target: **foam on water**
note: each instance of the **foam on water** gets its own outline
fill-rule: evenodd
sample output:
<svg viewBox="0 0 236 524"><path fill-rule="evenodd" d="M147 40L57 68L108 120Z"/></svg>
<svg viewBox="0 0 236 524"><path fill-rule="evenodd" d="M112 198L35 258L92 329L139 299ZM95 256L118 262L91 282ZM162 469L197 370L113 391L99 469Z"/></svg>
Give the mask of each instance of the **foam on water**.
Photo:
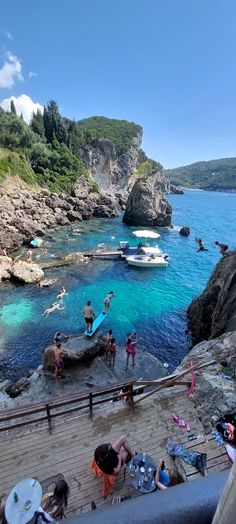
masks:
<svg viewBox="0 0 236 524"><path fill-rule="evenodd" d="M127 263L121 259L92 261L82 267L77 265L47 271L46 277L56 279L56 283L50 288L41 289L36 286L5 284L0 288L0 311L1 359L0 364L4 363L4 376L11 378L19 377L30 368L37 366L41 361L42 350L52 342L53 336L56 331L73 334L84 331L83 308L87 300L91 299L96 315L101 312L104 298L109 290L113 290L117 296L112 300L110 311L102 326L105 331L112 328L120 348L124 346L126 333L132 330L137 330L140 346L169 364L169 369L173 369L185 355L190 343L186 330L186 309L191 300L202 291L216 262L220 259L219 251L214 244L215 240L223 241L233 248L236 244L236 195L230 194L223 200L221 193L198 192L188 191L183 195L172 195L168 197L173 206L173 224L184 225L191 227L191 237L181 237L177 228L157 230L161 236L157 243L163 251L169 254L170 262L169 267L153 270L128 267ZM69 228L52 234L52 238L47 244L49 260L58 255L97 248L98 244L105 244L108 249L117 249L119 240L128 240L133 245L137 244L132 232L136 228L128 227L122 223L122 216L114 219L97 219L79 224L79 237ZM55 312L44 318L41 314L56 301L56 295L63 284L69 295L64 298L64 310ZM194 236L201 237L209 252L197 253L197 246L194 241ZM68 242L64 239L68 234Z"/></svg>

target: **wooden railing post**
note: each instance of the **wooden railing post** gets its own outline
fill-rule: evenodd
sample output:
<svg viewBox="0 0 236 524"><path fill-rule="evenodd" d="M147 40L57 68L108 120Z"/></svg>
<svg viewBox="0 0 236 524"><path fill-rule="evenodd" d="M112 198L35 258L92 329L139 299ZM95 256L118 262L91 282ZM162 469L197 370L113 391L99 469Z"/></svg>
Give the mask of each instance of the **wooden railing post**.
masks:
<svg viewBox="0 0 236 524"><path fill-rule="evenodd" d="M51 435L52 431L52 424L50 411L50 407L48 403L46 405L47 420L48 420L49 432Z"/></svg>
<svg viewBox="0 0 236 524"><path fill-rule="evenodd" d="M89 394L89 417L92 418L93 414L93 395L91 391Z"/></svg>
<svg viewBox="0 0 236 524"><path fill-rule="evenodd" d="M133 397L133 384L130 384L129 387L128 392L126 397L126 401L129 405L130 406L133 413L135 412L135 407Z"/></svg>

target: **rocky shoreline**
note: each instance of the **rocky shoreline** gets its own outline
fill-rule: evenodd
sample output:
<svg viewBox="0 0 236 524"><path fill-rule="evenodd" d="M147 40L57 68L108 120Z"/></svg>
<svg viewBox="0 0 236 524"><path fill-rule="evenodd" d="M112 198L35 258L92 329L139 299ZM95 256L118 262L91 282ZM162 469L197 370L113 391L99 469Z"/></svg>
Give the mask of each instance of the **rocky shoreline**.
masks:
<svg viewBox="0 0 236 524"><path fill-rule="evenodd" d="M17 249L23 244L28 244L34 236L44 236L47 230L54 229L78 221L87 220L93 217L116 217L124 203L121 192L117 197L113 194L105 193L95 190L91 182L85 178L80 180L71 190L69 195L53 193L47 189L37 188L30 188L20 179L13 178L8 177L2 184L0 188L0 199L1 203L0 216L0 250L5 248L11 252Z"/></svg>
<svg viewBox="0 0 236 524"><path fill-rule="evenodd" d="M55 382L53 360L54 360L53 349L53 345L45 349L42 356L42 364L36 369L31 371L15 383L9 380L0 382L0 402L3 409L28 404L35 401L35 397L39 401L44 401L58 396L71 394L77 392L83 392L90 388L95 388L135 378L144 378L152 380L166 376L168 373L163 364L155 357L137 347L136 363L134 371L130 365L128 370L126 370L125 363L125 348L119 348L117 352L115 367L110 367L105 355L105 351L106 343L104 334L99 330L92 340L80 335L71 337L66 341L62 343L62 347L68 354L64 361L65 365L64 378Z"/></svg>

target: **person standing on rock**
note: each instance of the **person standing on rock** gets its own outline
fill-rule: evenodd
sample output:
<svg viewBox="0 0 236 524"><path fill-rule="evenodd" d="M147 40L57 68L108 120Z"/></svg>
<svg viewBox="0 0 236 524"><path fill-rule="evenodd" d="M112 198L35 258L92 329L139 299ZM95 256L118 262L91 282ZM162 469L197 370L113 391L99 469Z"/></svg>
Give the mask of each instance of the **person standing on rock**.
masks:
<svg viewBox="0 0 236 524"><path fill-rule="evenodd" d="M94 318L95 320L95 316L93 308L91 306L91 301L88 301L86 306L85 306L83 311L86 325L86 330L89 334L90 333L92 332L93 322Z"/></svg>
<svg viewBox="0 0 236 524"><path fill-rule="evenodd" d="M126 369L128 369L129 358L131 355L132 359L132 366L134 369L135 363L135 358L137 341L138 341L136 332L134 332L127 336L126 341Z"/></svg>
<svg viewBox="0 0 236 524"><path fill-rule="evenodd" d="M55 377L56 379L61 377L64 367L63 356L67 356L67 352L62 350L61 347L61 343L59 342L57 342L56 347L54 350L54 361Z"/></svg>
<svg viewBox="0 0 236 524"><path fill-rule="evenodd" d="M110 349L109 353L110 359L110 366L113 366L114 368L116 356L117 346L115 339L116 338L112 338L110 344Z"/></svg>
<svg viewBox="0 0 236 524"><path fill-rule="evenodd" d="M111 300L115 295L113 291L110 291L107 295L105 299L104 300L104 307L103 314L106 314L107 313L110 306L110 302Z"/></svg>
<svg viewBox="0 0 236 524"><path fill-rule="evenodd" d="M225 243L220 243L217 241L215 241L215 245L219 247L220 248L220 252L222 255L223 256L225 255L228 249L228 245L224 244Z"/></svg>
<svg viewBox="0 0 236 524"><path fill-rule="evenodd" d="M106 360L109 360L110 355L110 351L111 341L113 337L113 334L111 329L110 329L106 336Z"/></svg>

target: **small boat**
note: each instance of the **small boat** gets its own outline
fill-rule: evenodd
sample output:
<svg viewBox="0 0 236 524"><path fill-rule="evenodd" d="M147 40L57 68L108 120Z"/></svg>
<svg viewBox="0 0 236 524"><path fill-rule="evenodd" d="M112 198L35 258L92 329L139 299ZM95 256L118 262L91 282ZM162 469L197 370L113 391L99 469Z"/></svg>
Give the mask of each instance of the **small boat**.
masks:
<svg viewBox="0 0 236 524"><path fill-rule="evenodd" d="M167 267L168 265L168 256L164 254L160 254L156 256L152 254L153 255L130 255L126 257L127 264L132 266L148 268Z"/></svg>

